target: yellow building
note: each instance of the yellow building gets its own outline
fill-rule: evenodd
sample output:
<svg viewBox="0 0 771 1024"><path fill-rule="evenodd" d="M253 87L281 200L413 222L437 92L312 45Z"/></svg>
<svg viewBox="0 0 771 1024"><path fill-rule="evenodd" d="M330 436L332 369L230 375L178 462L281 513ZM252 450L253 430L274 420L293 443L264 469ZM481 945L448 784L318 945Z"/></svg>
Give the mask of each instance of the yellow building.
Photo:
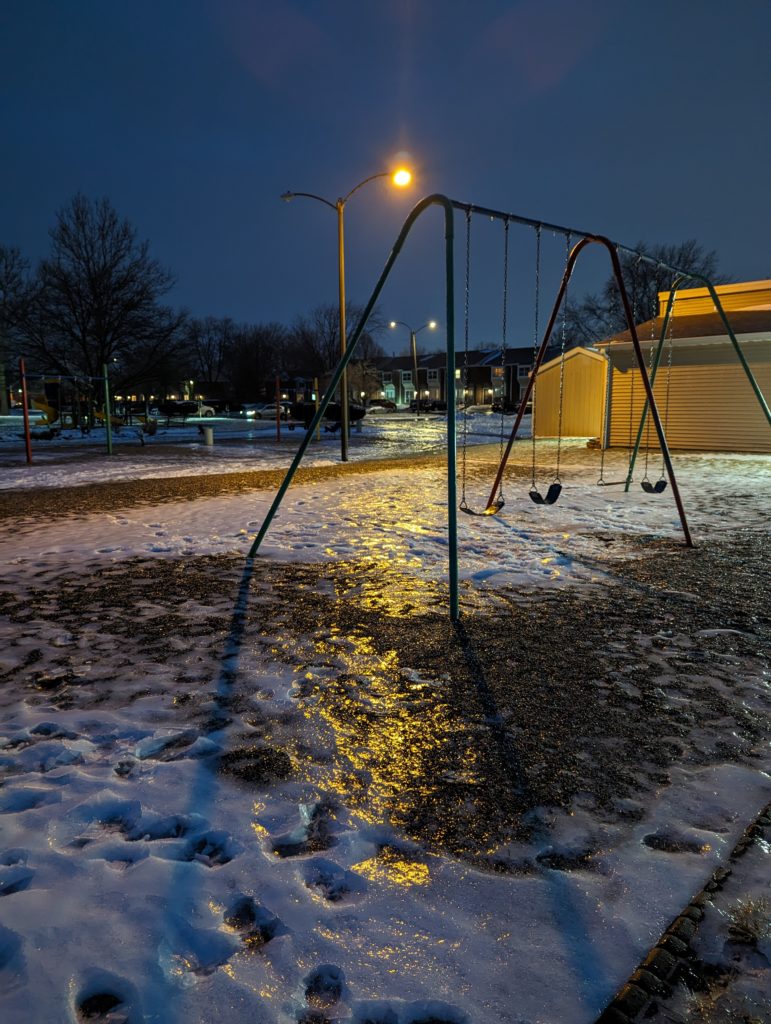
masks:
<svg viewBox="0 0 771 1024"><path fill-rule="evenodd" d="M564 360L559 356L540 366L536 381L533 408L535 436L540 437L556 437L560 432L560 381L562 377L562 416L561 433L563 437L600 437L603 426L605 386L607 360L604 354L585 348L574 348L565 353Z"/></svg>
<svg viewBox="0 0 771 1024"><path fill-rule="evenodd" d="M707 288L678 289L655 383L654 393L669 446L673 449L771 453L771 427L733 346ZM771 401L771 280L716 286L716 291L739 346L767 404ZM612 369L608 421L604 429L605 441L610 447L633 444L646 398L628 330L597 344L597 349L608 356ZM648 366L651 352L658 345L669 292L659 292L659 317L637 326L638 335ZM643 437L643 444L657 445L653 424Z"/></svg>

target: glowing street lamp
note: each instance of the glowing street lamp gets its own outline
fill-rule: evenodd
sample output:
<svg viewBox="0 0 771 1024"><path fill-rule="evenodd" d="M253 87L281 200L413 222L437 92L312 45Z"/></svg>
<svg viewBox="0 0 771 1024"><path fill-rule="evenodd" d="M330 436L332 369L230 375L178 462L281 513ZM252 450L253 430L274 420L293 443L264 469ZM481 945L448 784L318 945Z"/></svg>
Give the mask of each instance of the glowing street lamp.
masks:
<svg viewBox="0 0 771 1024"><path fill-rule="evenodd" d="M438 325L436 321L430 320L417 329L402 321L392 320L389 324L390 328L394 329L398 326L404 326L410 331L410 342L414 374L414 392L416 396L416 415L419 416L420 396L418 374L416 335L425 329L435 330Z"/></svg>
<svg viewBox="0 0 771 1024"><path fill-rule="evenodd" d="M393 172L381 172L370 176L361 181L345 195L333 202L313 193L287 191L280 197L285 201L290 201L296 197L304 197L316 200L336 210L338 227L338 265L340 354L343 358L346 352L345 277L344 236L344 206L354 193L367 183L380 178L388 177L396 187L406 187L412 180L411 172L405 168L400 168ZM347 370L344 370L340 380L341 432L341 461L348 461L349 404L347 382Z"/></svg>

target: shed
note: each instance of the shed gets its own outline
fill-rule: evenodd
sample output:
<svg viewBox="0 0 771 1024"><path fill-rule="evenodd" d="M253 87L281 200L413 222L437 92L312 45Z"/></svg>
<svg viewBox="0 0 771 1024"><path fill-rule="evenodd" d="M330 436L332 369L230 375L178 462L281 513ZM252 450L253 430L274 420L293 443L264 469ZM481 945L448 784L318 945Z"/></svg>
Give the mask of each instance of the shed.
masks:
<svg viewBox="0 0 771 1024"><path fill-rule="evenodd" d="M722 320L706 288L678 290L653 390L669 446L673 449L770 453L771 449L771 426L744 370ZM716 291L744 357L767 404L771 395L771 280L717 286ZM605 441L608 446L628 446L635 438L645 400L643 385L635 359L628 330L597 344L608 353L612 367L609 421ZM636 328L647 363L661 336L662 315ZM643 437L643 444L657 445L653 424ZM660 292L659 312L665 308L670 293Z"/></svg>
<svg viewBox="0 0 771 1024"><path fill-rule="evenodd" d="M562 418L561 433L563 437L599 437L602 432L607 360L606 356L596 351L577 346L565 353L564 360L559 356L541 365L536 378L534 408L534 434L539 437L554 437L560 433L560 380L562 376Z"/></svg>

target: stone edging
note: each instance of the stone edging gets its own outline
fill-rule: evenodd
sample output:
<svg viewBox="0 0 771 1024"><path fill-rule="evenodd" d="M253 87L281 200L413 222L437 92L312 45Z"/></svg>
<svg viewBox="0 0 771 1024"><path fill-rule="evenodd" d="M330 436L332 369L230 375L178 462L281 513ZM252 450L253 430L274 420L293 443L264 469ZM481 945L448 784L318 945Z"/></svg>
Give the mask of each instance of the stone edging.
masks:
<svg viewBox="0 0 771 1024"><path fill-rule="evenodd" d="M667 998L694 955L691 943L705 914L705 906L711 903L714 893L722 890L733 871L730 866L716 868L701 891L674 920L628 980L614 996L595 1024L630 1024L643 1018L656 999ZM729 855L728 862L734 864L771 825L771 804L768 804L745 830Z"/></svg>

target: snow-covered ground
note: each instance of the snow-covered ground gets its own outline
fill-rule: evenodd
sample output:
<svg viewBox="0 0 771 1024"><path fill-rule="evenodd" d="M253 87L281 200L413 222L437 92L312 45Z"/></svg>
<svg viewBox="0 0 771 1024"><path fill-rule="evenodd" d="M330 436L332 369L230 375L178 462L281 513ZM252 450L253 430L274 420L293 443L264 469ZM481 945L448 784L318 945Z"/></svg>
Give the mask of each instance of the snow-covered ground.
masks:
<svg viewBox="0 0 771 1024"><path fill-rule="evenodd" d="M393 720L393 701L423 701L430 720L452 680L439 664L431 674L406 662L385 667L365 635L253 628L261 605L279 596L281 565L347 562L391 575L381 606L401 595L443 594L447 571L445 475L441 464L360 473L291 488L257 558L272 569L251 586L250 608L237 572L274 495L261 490L40 522L33 515L4 522L0 543L6 594L0 636L0 708L0 1020L32 1024L63 1020L154 1022L352 1020L357 1023L589 1024L771 796L767 745L746 757L675 763L669 782L610 821L580 794L567 810L539 809L549 836L504 852L532 866L543 851L568 858L590 841L600 867L591 871L551 868L499 874L414 842L389 819L385 789L408 785L414 737L388 756L399 769L390 781L371 773L366 750L347 748L348 765L368 798L348 799L352 782L335 781L336 748L346 748L345 720L330 717L317 688L352 675L373 722ZM493 518L459 517L462 600L471 608L503 591L531 598L569 591L591 603L598 588L617 584L609 558L644 558L642 539L679 541L681 528L672 496L596 487L598 453L571 441L563 446L563 496L548 509L529 502L528 450L516 451L503 514ZM213 447L203 444L195 427L162 431L143 446L125 430L111 459L79 436L35 443L35 462L28 467L13 430L0 437L0 489L28 490L33 514L35 488L270 468L289 463L298 435L217 422ZM766 457L687 454L674 462L696 542L742 530L769 533L771 475ZM351 462L443 451L445 426L439 417L379 416L351 438ZM240 778L211 770L212 754L254 744L291 752L293 772L262 768ZM742 704L753 714L768 716L770 678L761 661L741 663ZM496 463L497 447L469 450L468 504L483 505ZM496 438L498 419L479 412L468 419L470 446ZM652 654L670 705L685 701L664 652ZM331 465L338 460L339 440L325 435L307 453L310 465ZM548 483L557 445L539 444L540 484ZM658 849L644 839L676 832L685 850ZM378 690L395 674L407 690L398 697ZM698 650L702 638L674 636L664 642ZM158 585L180 590L172 615ZM617 480L623 461L615 452L605 475ZM204 568L213 563L226 568L221 582ZM349 600L371 599L362 581Z"/></svg>

